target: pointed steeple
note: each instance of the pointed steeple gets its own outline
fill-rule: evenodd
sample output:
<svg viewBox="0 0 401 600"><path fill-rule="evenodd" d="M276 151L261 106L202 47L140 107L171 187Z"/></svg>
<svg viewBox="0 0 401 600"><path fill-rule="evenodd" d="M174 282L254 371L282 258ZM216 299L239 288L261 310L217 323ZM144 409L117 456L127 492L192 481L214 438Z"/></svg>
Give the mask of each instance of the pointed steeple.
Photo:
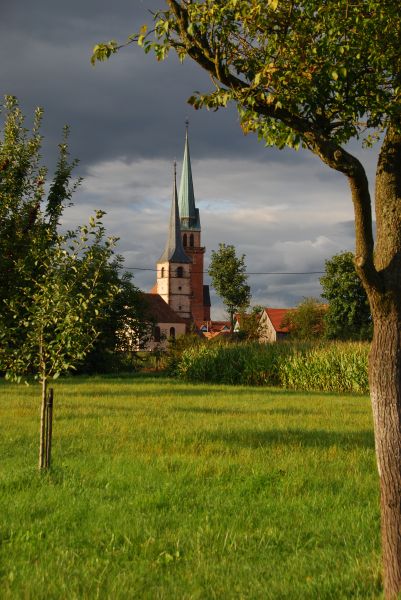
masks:
<svg viewBox="0 0 401 600"><path fill-rule="evenodd" d="M185 145L183 163L179 194L179 211L182 229L200 230L200 225L199 212L195 205L195 200L193 184L191 164L188 139L188 127L189 123L186 119L186 128Z"/></svg>
<svg viewBox="0 0 401 600"><path fill-rule="evenodd" d="M160 263L164 262L181 263L191 263L191 259L186 254L182 244L178 204L176 180L176 163L174 162L173 192L168 237L165 249L158 262Z"/></svg>

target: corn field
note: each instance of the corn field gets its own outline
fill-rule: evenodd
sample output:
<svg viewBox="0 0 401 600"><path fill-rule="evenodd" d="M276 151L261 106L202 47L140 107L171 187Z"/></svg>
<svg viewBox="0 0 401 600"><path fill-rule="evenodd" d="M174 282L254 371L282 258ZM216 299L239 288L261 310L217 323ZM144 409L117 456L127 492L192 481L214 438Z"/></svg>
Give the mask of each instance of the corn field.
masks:
<svg viewBox="0 0 401 600"><path fill-rule="evenodd" d="M327 342L318 344L284 343L263 345L258 343L220 344L203 344L184 349L176 366L176 374L181 378L188 381L208 382L230 384L279 386L288 389L337 392L368 393L368 377L367 368L369 343L343 342Z"/></svg>

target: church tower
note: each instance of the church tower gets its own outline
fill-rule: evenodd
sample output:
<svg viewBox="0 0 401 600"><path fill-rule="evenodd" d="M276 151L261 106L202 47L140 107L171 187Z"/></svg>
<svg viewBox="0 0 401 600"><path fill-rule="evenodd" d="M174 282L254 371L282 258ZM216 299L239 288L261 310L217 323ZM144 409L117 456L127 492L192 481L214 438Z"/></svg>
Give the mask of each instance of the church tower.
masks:
<svg viewBox="0 0 401 600"><path fill-rule="evenodd" d="M169 226L168 237L165 249L157 264L157 282L156 286L157 292L174 311L181 317L185 319L192 319L192 311L191 302L192 298L191 279L191 259L184 250L181 233L176 182L176 165L174 162L174 168L173 191Z"/></svg>
<svg viewBox="0 0 401 600"><path fill-rule="evenodd" d="M192 175L188 137L188 121L186 121L186 131L183 163L179 194L179 211L181 230L182 245L187 256L191 259L192 267L190 271L191 307L191 315L193 320L197 323L210 320L210 303L209 286L203 284L204 262L205 247L201 245L201 229L199 211L195 205L195 200Z"/></svg>

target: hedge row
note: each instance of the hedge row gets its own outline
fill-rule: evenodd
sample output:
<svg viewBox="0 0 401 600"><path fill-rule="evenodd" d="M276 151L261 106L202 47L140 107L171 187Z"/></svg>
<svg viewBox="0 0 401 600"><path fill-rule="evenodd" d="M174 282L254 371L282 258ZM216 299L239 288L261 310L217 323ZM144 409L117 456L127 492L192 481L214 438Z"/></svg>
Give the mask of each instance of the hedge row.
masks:
<svg viewBox="0 0 401 600"><path fill-rule="evenodd" d="M254 343L228 344L203 344L185 349L176 365L176 372L179 377L189 381L252 385L272 385L290 389L366 393L368 389L367 362L369 349L369 343L359 343L331 342L317 345L288 343L269 344L265 345Z"/></svg>

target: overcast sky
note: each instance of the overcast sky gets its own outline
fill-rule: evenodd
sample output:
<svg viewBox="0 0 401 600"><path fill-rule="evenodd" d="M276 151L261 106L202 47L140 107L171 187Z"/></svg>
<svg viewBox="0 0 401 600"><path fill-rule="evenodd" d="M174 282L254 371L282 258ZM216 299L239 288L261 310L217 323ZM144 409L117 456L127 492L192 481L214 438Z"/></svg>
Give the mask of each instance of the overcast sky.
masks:
<svg viewBox="0 0 401 600"><path fill-rule="evenodd" d="M172 162L177 158L179 174L182 160L186 117L190 119L190 143L196 201L201 213L203 242L206 246L206 266L212 249L217 249L219 242L234 244L239 254L245 254L248 273L323 271L325 259L340 251L354 249L353 210L346 179L323 165L309 153L267 148L253 135L242 135L234 107L216 112L195 111L185 102L194 90L210 90L209 78L196 64L187 61L181 66L174 56L160 64L133 45L106 62L91 66L90 57L93 44L112 39L123 41L149 19L148 8L164 7L164 0L68 0L0 0L0 92L17 96L29 123L36 105L45 108L43 159L52 169L63 125L71 126L71 153L81 161L76 173L84 177L84 182L74 198L74 206L66 210L64 224L70 226L85 221L95 208L106 210L105 223L109 234L120 236L119 249L128 268L153 269L165 246L172 188ZM320 296L319 275L255 275L249 277L253 304L277 307L295 306L306 296ZM135 283L147 292L152 287L155 274L150 270L135 270ZM361 151L356 148L373 182L375 151ZM220 318L224 315L219 300L212 292L213 318Z"/></svg>

